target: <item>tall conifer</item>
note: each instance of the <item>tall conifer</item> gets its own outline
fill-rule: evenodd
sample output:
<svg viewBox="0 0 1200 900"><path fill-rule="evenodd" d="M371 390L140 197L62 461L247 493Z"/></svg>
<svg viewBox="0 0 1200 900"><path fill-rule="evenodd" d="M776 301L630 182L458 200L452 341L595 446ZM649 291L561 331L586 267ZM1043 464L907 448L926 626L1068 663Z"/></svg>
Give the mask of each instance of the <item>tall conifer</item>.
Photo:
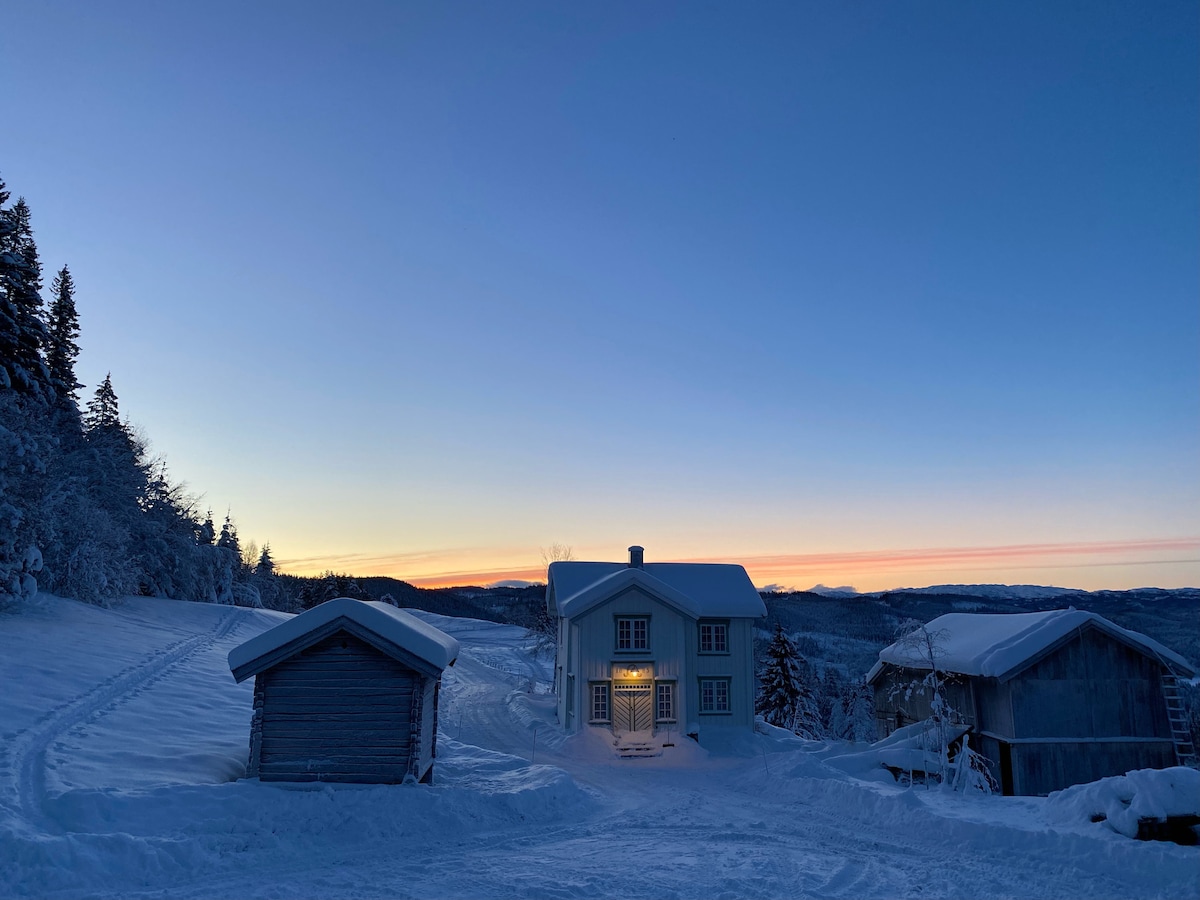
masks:
<svg viewBox="0 0 1200 900"><path fill-rule="evenodd" d="M40 316L41 300L41 265L33 236L29 207L22 197L9 209L0 208L0 388L11 388L20 393L41 397L50 392L49 375L40 353L46 341L46 332ZM8 194L0 185L0 204L7 200Z"/></svg>
<svg viewBox="0 0 1200 900"><path fill-rule="evenodd" d="M76 380L75 363L80 351L77 341L80 331L74 297L74 282L68 267L64 265L51 283L52 298L49 308L47 325L48 335L46 361L51 383L60 401L76 406L78 399L78 390L83 386Z"/></svg>

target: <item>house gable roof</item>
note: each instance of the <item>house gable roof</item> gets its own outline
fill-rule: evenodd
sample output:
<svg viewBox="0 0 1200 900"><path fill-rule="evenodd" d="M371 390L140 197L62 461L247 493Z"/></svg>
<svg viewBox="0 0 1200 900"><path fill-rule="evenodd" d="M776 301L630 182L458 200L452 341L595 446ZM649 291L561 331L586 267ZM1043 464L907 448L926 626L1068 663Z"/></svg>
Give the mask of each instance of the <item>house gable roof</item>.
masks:
<svg viewBox="0 0 1200 900"><path fill-rule="evenodd" d="M570 618L578 616L621 591L636 585L691 618L718 617L760 617L766 615L765 605L742 566L732 564L648 563L640 567L632 567L622 563L584 562L553 562L549 569L547 591L553 593L559 615Z"/></svg>
<svg viewBox="0 0 1200 900"><path fill-rule="evenodd" d="M436 675L456 660L459 652L458 640L406 612L381 602L338 598L323 603L280 624L234 648L228 655L229 666L238 683L279 663L341 629L354 634L385 654L430 675Z"/></svg>
<svg viewBox="0 0 1200 900"><path fill-rule="evenodd" d="M1122 628L1095 613L1071 609L1012 614L949 613L936 618L925 626L935 636L937 659L940 670L971 676L994 677L1005 682L1032 665L1083 628L1095 628L1124 644L1159 661L1166 667L1192 677L1197 672L1183 657L1143 634ZM917 669L929 669L931 664L914 648L899 640L881 651L878 660L867 675L868 682L874 682L886 665Z"/></svg>

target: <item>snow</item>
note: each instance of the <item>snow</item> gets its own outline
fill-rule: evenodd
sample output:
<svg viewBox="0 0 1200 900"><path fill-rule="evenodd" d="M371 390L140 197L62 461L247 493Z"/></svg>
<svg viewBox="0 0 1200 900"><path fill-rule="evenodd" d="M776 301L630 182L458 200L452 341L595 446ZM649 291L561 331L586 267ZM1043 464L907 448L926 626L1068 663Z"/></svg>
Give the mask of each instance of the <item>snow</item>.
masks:
<svg viewBox="0 0 1200 900"><path fill-rule="evenodd" d="M330 600L282 622L231 650L228 655L229 668L239 675L239 682L255 672L244 670L258 659L340 618L351 620L439 669L452 665L459 652L459 644L455 639L407 612L382 602L357 600L344 597Z"/></svg>
<svg viewBox="0 0 1200 900"><path fill-rule="evenodd" d="M766 615L765 604L742 566L730 564L686 563L647 563L637 568L620 563L566 561L552 563L548 573L549 585L554 590L560 615L576 616L629 584L639 584L660 595L694 618L709 616L758 618Z"/></svg>
<svg viewBox="0 0 1200 900"><path fill-rule="evenodd" d="M938 666L941 670L975 676L1002 678L1011 674L1039 652L1086 625L1091 624L1169 664L1178 671L1191 675L1195 674L1193 667L1181 656L1145 635L1122 628L1097 614L1073 609L1011 614L948 613L933 619L924 627L933 636ZM886 663L912 668L930 668L930 663L922 648L900 640L880 652L879 660L867 675L867 681L873 681Z"/></svg>
<svg viewBox="0 0 1200 900"><path fill-rule="evenodd" d="M134 597L106 610L40 594L37 603L0 616L0 799L0 898L131 898L690 897L890 898L1013 897L1113 898L1196 897L1200 857L1194 848L1135 841L1079 815L1055 819L1048 799L975 796L899 786L877 765L853 760L867 745L808 742L775 728L694 743L677 735L660 757L618 760L609 733L591 728L568 738L553 723L552 658L534 655L535 640L519 627L412 613L460 642L459 662L443 674L435 782L432 786L291 785L243 779L253 688L229 678L228 650L290 618L277 612Z"/></svg>
<svg viewBox="0 0 1200 900"><path fill-rule="evenodd" d="M1066 822L1082 822L1102 821L1112 830L1129 837L1137 836L1139 820L1145 818L1162 820L1170 816L1200 816L1200 771L1183 767L1175 767L1163 770L1136 770L1121 776L1108 777L1092 783L1074 786L1051 794L1047 804L1048 817L1053 821Z"/></svg>
<svg viewBox="0 0 1200 900"><path fill-rule="evenodd" d="M938 771L940 763L931 722L921 721L897 729L887 737L870 745L866 749L832 757L829 763L848 772L876 774L870 771L888 767L904 771L925 773ZM946 725L946 736L947 743L957 740L968 730L965 726Z"/></svg>

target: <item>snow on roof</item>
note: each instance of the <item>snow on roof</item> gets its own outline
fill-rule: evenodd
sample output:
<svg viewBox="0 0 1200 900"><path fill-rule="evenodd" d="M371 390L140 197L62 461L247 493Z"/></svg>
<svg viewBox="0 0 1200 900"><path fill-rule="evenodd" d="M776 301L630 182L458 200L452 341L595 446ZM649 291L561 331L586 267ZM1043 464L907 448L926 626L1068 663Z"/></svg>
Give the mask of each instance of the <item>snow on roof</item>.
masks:
<svg viewBox="0 0 1200 900"><path fill-rule="evenodd" d="M767 615L765 605L743 567L735 564L681 563L647 563L640 567L631 567L624 563L567 561L552 563L549 570L549 584L554 590L559 614L568 617L578 615L625 586L636 584L654 593L693 618L710 616L755 618Z"/></svg>
<svg viewBox="0 0 1200 900"><path fill-rule="evenodd" d="M1072 632L1090 623L1125 643L1132 645L1176 670L1195 676L1195 670L1184 658L1143 634L1122 628L1094 613L1071 608L1062 610L1013 614L950 613L937 617L925 626L934 637L936 658L940 669L961 674L1001 678L1015 673L1025 663ZM880 652L878 661L868 674L867 681L873 681L885 664L922 669L932 667L920 651L903 641L897 641Z"/></svg>
<svg viewBox="0 0 1200 900"><path fill-rule="evenodd" d="M459 654L459 642L435 627L402 610L382 602L357 600L343 597L327 601L280 624L234 648L228 655L229 668L235 672L258 659L340 618L347 618L440 670L452 664Z"/></svg>

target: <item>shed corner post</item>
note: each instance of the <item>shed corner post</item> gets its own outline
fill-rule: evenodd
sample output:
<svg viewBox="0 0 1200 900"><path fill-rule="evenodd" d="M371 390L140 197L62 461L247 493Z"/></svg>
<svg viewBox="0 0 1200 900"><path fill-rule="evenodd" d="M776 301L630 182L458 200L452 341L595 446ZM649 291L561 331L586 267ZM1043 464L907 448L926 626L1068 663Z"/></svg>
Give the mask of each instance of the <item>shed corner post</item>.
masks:
<svg viewBox="0 0 1200 900"><path fill-rule="evenodd" d="M255 676L255 681L250 740L250 754L247 769L247 777L258 777L260 768L265 694L264 673L260 673Z"/></svg>

